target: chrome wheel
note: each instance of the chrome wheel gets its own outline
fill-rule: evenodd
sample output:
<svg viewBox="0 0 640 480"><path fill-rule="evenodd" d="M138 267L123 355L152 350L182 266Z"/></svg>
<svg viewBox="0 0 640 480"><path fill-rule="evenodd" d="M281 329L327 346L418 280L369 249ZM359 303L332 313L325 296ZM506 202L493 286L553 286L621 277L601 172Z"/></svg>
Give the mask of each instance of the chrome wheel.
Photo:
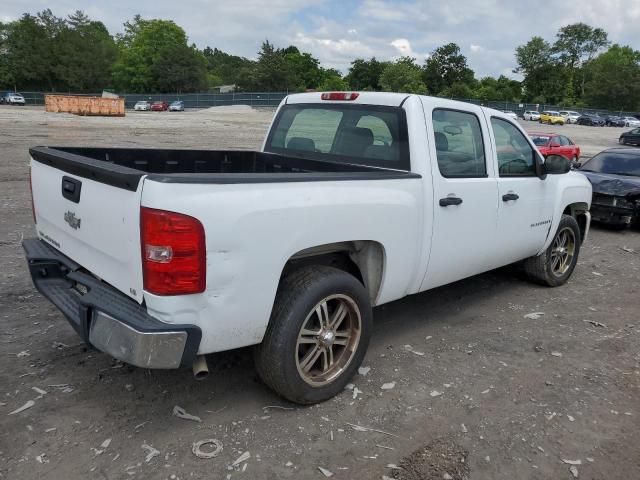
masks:
<svg viewBox="0 0 640 480"><path fill-rule="evenodd" d="M326 385L341 375L351 362L356 351L361 337L361 317L359 308L353 299L345 295L337 294L323 298L311 311L307 316L298 335L295 355L297 370L303 380L311 386L318 387Z"/></svg>
<svg viewBox="0 0 640 480"><path fill-rule="evenodd" d="M571 228L565 227L557 233L552 246L550 257L551 271L554 276L561 277L568 271L572 264L576 248L576 239L574 231Z"/></svg>

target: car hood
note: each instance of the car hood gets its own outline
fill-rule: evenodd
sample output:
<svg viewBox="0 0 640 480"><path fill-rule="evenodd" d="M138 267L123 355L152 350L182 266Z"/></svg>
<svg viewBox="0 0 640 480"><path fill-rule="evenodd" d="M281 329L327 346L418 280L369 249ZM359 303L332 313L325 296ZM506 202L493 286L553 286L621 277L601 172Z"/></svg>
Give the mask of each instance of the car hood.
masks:
<svg viewBox="0 0 640 480"><path fill-rule="evenodd" d="M598 173L577 170L587 177L591 183L594 193L617 196L640 195L640 177L632 177L610 174L604 174Z"/></svg>

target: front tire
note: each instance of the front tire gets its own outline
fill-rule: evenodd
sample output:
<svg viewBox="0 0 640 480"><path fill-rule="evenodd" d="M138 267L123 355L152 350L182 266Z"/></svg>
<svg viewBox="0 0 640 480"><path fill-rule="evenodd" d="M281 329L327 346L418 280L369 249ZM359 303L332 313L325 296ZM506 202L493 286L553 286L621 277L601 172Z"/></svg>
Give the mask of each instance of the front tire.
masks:
<svg viewBox="0 0 640 480"><path fill-rule="evenodd" d="M539 284L551 287L557 287L567 282L576 266L580 250L581 236L579 226L575 218L569 215L563 214L559 225L550 246L540 255L526 259L524 263L525 272L530 280Z"/></svg>
<svg viewBox="0 0 640 480"><path fill-rule="evenodd" d="M368 346L372 325L372 312L367 291L360 281L350 274L335 268L323 266L309 266L298 269L284 277L279 286L269 324L262 343L255 347L254 356L257 371L261 379L278 394L290 401L301 404L313 404L327 400L341 392L362 362Z"/></svg>

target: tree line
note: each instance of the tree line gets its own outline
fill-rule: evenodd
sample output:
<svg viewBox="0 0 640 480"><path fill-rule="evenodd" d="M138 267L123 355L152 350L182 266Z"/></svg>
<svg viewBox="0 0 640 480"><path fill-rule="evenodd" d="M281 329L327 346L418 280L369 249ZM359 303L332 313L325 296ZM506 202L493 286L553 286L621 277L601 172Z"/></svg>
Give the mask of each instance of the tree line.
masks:
<svg viewBox="0 0 640 480"><path fill-rule="evenodd" d="M640 52L628 46L612 45L605 30L580 23L561 27L552 43L536 35L527 43L516 48L514 73L522 74L522 82L503 76L477 78L457 44L451 43L438 47L421 63L414 58L402 57L393 61L381 61L375 58L353 60L347 74L322 66L318 59L292 45L285 48L278 48L268 41L263 42L255 60L231 54L208 46L201 50L189 42L185 31L173 21L136 17L124 23L124 32L112 36L103 23L89 18L83 11L77 11L66 18L57 17L48 9L34 15L26 13L18 20L0 25L0 88L85 93L94 93L104 89L133 93L182 93L207 91L221 85L235 85L236 89L246 91L363 90L411 92L449 97L580 106L587 104L611 109L640 110Z"/></svg>

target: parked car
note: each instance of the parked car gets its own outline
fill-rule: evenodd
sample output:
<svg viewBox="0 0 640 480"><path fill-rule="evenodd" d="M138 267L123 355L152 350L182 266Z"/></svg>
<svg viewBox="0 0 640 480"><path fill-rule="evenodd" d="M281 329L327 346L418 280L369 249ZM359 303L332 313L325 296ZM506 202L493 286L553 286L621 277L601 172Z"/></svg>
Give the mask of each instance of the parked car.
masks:
<svg viewBox="0 0 640 480"><path fill-rule="evenodd" d="M633 145L640 146L640 128L636 128L630 131L622 133L619 138L619 143L623 145Z"/></svg>
<svg viewBox="0 0 640 480"><path fill-rule="evenodd" d="M538 111L532 110L528 110L523 113L523 118L524 120L533 121L539 121L540 119L540 114Z"/></svg>
<svg viewBox="0 0 640 480"><path fill-rule="evenodd" d="M540 115L539 123L547 123L553 125L565 125L565 120L558 111L543 111Z"/></svg>
<svg viewBox="0 0 640 480"><path fill-rule="evenodd" d="M174 101L170 104L169 109L169 111L184 111L184 102L182 101Z"/></svg>
<svg viewBox="0 0 640 480"><path fill-rule="evenodd" d="M15 92L6 92L3 98L3 103L10 105L17 105L24 106L26 102L25 103L25 99L22 94Z"/></svg>
<svg viewBox="0 0 640 480"><path fill-rule="evenodd" d="M572 111L564 110L559 112L560 116L562 116L567 124L574 124L578 121L576 120L582 115L576 111Z"/></svg>
<svg viewBox="0 0 640 480"><path fill-rule="evenodd" d="M151 106L151 110L154 111L167 111L169 107L169 106L168 102L164 101L154 101Z"/></svg>
<svg viewBox="0 0 640 480"><path fill-rule="evenodd" d="M151 109L151 105L150 102L146 101L138 101L134 106L134 110L137 111L147 111Z"/></svg>
<svg viewBox="0 0 640 480"><path fill-rule="evenodd" d="M624 126L629 127L640 127L640 120L634 117L627 116L622 118L626 121Z"/></svg>
<svg viewBox="0 0 640 480"><path fill-rule="evenodd" d="M197 376L207 373L205 354L253 345L258 375L278 393L293 402L312 404L328 399L342 391L363 360L372 331L372 307L522 260L529 279L548 286L562 285L571 277L590 224L591 185L583 175L570 171L565 158L551 154L545 161L520 125L502 112L467 103L417 95L371 92L320 92L289 95L282 100L260 151L31 147L31 188L37 237L23 241L28 267L37 289L63 312L86 343L125 362L144 368L191 367Z"/></svg>
<svg viewBox="0 0 640 480"><path fill-rule="evenodd" d="M593 188L593 195L591 213L593 220L614 225L623 226L640 223L640 150L619 147L605 150L585 162L578 170L588 178Z"/></svg>
<svg viewBox="0 0 640 480"><path fill-rule="evenodd" d="M507 116L515 120L519 119L518 118L517 114L514 112L510 110L506 110L502 112L507 115Z"/></svg>
<svg viewBox="0 0 640 480"><path fill-rule="evenodd" d="M540 152L545 158L550 155L561 155L573 163L577 162L581 154L580 147L567 137L563 135L542 133L529 133L530 137Z"/></svg>
<svg viewBox="0 0 640 480"><path fill-rule="evenodd" d="M594 126L605 126L605 120L597 114L586 113L579 117L576 123L579 125Z"/></svg>
<svg viewBox="0 0 640 480"><path fill-rule="evenodd" d="M606 126L615 127L624 127L626 126L626 122L622 117L615 115L606 115L602 118L605 120L605 124Z"/></svg>

